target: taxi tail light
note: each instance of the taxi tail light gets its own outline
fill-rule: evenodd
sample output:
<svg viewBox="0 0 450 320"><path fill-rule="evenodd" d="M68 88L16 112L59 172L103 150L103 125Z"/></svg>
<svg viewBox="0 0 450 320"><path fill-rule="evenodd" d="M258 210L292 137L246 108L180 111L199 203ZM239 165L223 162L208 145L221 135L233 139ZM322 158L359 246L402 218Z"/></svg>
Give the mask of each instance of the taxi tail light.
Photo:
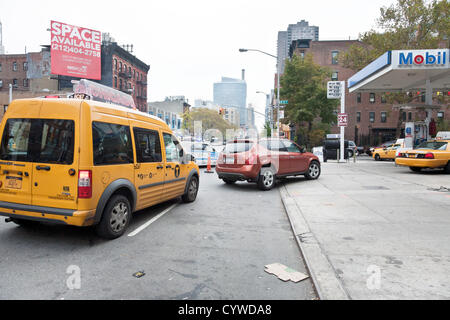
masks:
<svg viewBox="0 0 450 320"><path fill-rule="evenodd" d="M425 154L424 158L427 159L434 159L434 154L432 153L428 153L426 154Z"/></svg>
<svg viewBox="0 0 450 320"><path fill-rule="evenodd" d="M92 171L90 170L80 170L79 172L78 185L78 197L84 199L90 199L92 196Z"/></svg>

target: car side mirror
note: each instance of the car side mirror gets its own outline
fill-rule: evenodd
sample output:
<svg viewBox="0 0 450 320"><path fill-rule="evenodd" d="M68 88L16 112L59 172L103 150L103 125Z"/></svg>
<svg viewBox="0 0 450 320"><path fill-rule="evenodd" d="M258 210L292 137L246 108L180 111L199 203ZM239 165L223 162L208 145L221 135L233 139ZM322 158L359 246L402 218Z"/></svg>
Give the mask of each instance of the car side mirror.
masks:
<svg viewBox="0 0 450 320"><path fill-rule="evenodd" d="M306 153L306 148L305 147L301 147L300 150L301 153Z"/></svg>

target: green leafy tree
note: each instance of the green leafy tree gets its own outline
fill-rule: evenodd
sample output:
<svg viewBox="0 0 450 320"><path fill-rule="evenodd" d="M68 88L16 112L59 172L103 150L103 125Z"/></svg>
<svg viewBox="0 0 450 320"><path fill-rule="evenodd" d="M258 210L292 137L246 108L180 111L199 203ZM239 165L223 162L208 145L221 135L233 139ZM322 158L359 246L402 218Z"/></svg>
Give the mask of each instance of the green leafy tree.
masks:
<svg viewBox="0 0 450 320"><path fill-rule="evenodd" d="M217 111L205 108L195 108L194 110L189 112L189 116L183 119L189 119L186 122L186 127L192 134L194 131L194 124L197 120L202 122L202 135L206 131L210 129L216 129L220 131L225 138L227 128L228 129L233 129L235 130L239 128L234 125L223 119L223 118Z"/></svg>
<svg viewBox="0 0 450 320"><path fill-rule="evenodd" d="M376 24L380 31L372 30L359 35L361 43L351 46L349 50L340 57L344 66L354 70L359 71L387 51L394 50L433 49L442 46L448 47L450 34L450 2L447 0L435 0L431 1L419 0L397 0L397 2L388 7L382 7ZM415 98L413 95L408 95L405 93L391 93L387 96L387 103L404 104L412 102ZM402 123L402 109L399 109L399 115L397 123L397 136L399 136Z"/></svg>
<svg viewBox="0 0 450 320"><path fill-rule="evenodd" d="M327 99L327 89L326 84L329 79L331 74L330 70L314 63L312 55L308 54L304 58L294 55L292 59L287 61L284 74L280 81L282 86L280 93L284 100L289 100L288 105L285 106L285 121L300 125L299 132L305 139L306 144L310 146L312 132L314 123L331 124L336 122L336 118L335 111L338 104L337 100Z"/></svg>

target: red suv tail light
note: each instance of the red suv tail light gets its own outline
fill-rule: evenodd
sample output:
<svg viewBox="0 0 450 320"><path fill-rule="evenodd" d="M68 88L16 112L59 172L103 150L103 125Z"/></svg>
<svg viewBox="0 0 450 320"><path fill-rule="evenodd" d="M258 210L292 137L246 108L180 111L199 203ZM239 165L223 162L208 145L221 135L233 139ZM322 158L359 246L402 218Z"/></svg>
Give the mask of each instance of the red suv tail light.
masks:
<svg viewBox="0 0 450 320"><path fill-rule="evenodd" d="M78 187L78 197L84 199L90 199L92 196L92 171L90 170L80 170L79 172Z"/></svg>
<svg viewBox="0 0 450 320"><path fill-rule="evenodd" d="M434 159L434 154L432 153L428 153L426 154L425 154L424 158L427 159Z"/></svg>
<svg viewBox="0 0 450 320"><path fill-rule="evenodd" d="M257 164L257 154L253 152L251 152L248 157L245 158L245 165L250 165Z"/></svg>

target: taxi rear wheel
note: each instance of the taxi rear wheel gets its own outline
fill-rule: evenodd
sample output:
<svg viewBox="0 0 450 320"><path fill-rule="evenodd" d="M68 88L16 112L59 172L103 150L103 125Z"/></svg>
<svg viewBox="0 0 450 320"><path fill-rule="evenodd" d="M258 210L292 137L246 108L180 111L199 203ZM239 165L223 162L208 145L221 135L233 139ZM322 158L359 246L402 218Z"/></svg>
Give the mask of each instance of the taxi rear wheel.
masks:
<svg viewBox="0 0 450 320"><path fill-rule="evenodd" d="M125 196L121 195L116 195L111 198L107 204L102 216L100 223L96 226L96 231L99 236L108 239L114 239L119 237L123 235L128 226L131 219L131 208L130 204L128 200Z"/></svg>
<svg viewBox="0 0 450 320"><path fill-rule="evenodd" d="M378 154L376 154L374 158L375 158L375 161L380 161L381 159L380 155Z"/></svg>
<svg viewBox="0 0 450 320"><path fill-rule="evenodd" d="M450 160L444 168L444 172L448 174L450 174Z"/></svg>

